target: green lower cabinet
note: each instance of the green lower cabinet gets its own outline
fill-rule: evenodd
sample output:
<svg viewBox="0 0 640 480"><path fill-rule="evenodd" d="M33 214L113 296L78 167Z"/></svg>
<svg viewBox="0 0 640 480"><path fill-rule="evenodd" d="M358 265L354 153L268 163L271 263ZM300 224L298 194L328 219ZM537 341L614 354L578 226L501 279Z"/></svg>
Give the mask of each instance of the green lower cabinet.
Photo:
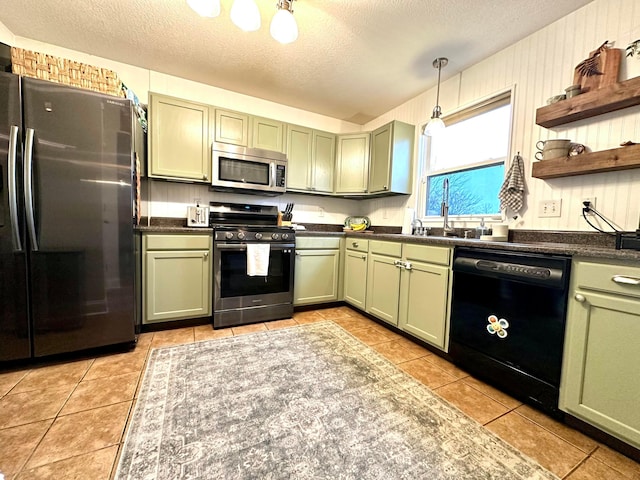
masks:
<svg viewBox="0 0 640 480"><path fill-rule="evenodd" d="M145 236L143 243L143 323L150 323L210 316L212 306L210 236L176 235Z"/></svg>
<svg viewBox="0 0 640 480"><path fill-rule="evenodd" d="M594 264L577 262L574 266L574 273L578 278L572 279L572 287L569 299L559 408L636 447L640 449L640 378L638 371L640 364L640 349L637 344L640 336L640 287L631 283L615 283L614 277L621 275L634 281L640 277L640 269L631 267L619 268L608 265L595 271ZM590 287L597 288L615 289L614 292L593 291ZM588 281L581 273L588 274L594 280Z"/></svg>
<svg viewBox="0 0 640 480"><path fill-rule="evenodd" d="M444 351L448 351L448 336L450 287L452 248L411 244L404 244L402 261L403 265L401 277L400 296L399 327L403 330L427 342Z"/></svg>
<svg viewBox="0 0 640 480"><path fill-rule="evenodd" d="M348 303L364 311L367 304L365 302L366 298L368 261L368 256L366 252L347 249L345 253L344 276L344 300Z"/></svg>
<svg viewBox="0 0 640 480"><path fill-rule="evenodd" d="M339 271L340 249L311 249L309 250L297 250L295 260L294 305L303 305L329 302L338 300L339 292Z"/></svg>
<svg viewBox="0 0 640 480"><path fill-rule="evenodd" d="M392 257L373 253L370 253L368 265L367 282L366 307L365 311L393 325L398 326L398 320L399 294L400 276L401 270L397 263L400 260L396 257Z"/></svg>
<svg viewBox="0 0 640 480"><path fill-rule="evenodd" d="M443 350L447 351L447 324L449 277L449 267L416 262L411 262L411 267L403 269L401 277L399 323L401 329Z"/></svg>

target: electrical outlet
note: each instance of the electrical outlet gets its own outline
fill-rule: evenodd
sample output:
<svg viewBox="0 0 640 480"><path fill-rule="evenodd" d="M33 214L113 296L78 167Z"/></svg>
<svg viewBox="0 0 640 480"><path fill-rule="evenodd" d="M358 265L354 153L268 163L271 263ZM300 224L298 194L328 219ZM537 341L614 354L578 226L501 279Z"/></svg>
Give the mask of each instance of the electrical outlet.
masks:
<svg viewBox="0 0 640 480"><path fill-rule="evenodd" d="M584 208L584 202L590 202L590 207L595 208L596 208L596 197L583 197L581 205L581 208ZM594 216L593 212L590 211L585 213L585 215L590 216Z"/></svg>
<svg viewBox="0 0 640 480"><path fill-rule="evenodd" d="M539 207L538 217L561 217L561 200L547 200L540 202Z"/></svg>
<svg viewBox="0 0 640 480"><path fill-rule="evenodd" d="M319 217L324 217L324 209L323 207L319 207Z"/></svg>

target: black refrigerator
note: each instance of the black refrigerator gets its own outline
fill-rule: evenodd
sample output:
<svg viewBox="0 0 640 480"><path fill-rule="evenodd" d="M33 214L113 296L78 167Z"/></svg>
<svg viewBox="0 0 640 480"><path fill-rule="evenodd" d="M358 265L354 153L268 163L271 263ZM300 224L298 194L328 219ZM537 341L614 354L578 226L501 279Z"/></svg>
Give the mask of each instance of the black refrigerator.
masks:
<svg viewBox="0 0 640 480"><path fill-rule="evenodd" d="M133 216L132 147L133 111L129 100L53 83L0 72L0 362L46 356L135 341L136 315Z"/></svg>

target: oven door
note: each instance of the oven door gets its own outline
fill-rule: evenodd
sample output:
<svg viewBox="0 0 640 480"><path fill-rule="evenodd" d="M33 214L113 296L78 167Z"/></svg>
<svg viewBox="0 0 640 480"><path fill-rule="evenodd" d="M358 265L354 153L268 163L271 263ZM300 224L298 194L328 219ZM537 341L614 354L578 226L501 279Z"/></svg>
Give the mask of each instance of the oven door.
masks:
<svg viewBox="0 0 640 480"><path fill-rule="evenodd" d="M281 304L292 304L293 296L293 286L295 243L270 243L269 267L267 276L247 276L247 243L234 243L214 242L214 275L215 281L213 298L214 302L214 311L224 311L238 309L263 307Z"/></svg>

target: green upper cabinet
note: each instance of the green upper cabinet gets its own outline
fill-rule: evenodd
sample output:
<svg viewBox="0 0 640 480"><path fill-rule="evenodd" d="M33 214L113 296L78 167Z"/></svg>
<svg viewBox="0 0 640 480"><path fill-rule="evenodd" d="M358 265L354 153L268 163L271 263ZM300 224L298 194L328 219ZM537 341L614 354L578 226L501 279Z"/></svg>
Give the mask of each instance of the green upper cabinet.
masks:
<svg viewBox="0 0 640 480"><path fill-rule="evenodd" d="M220 109L215 109L215 142L232 144L247 147L249 144L249 133L250 119L249 115L243 113Z"/></svg>
<svg viewBox="0 0 640 480"><path fill-rule="evenodd" d="M370 133L362 133L360 134L337 135L337 142L336 165L336 184L335 193L341 195L346 195L353 194L362 195L367 192L370 139Z"/></svg>
<svg viewBox="0 0 640 480"><path fill-rule="evenodd" d="M284 147L285 127L283 122L255 116L251 118L251 147L280 152L284 152Z"/></svg>
<svg viewBox="0 0 640 480"><path fill-rule="evenodd" d="M313 131L312 166L312 186L314 191L326 193L333 193L334 168L335 162L335 147L336 135L329 133L315 130Z"/></svg>
<svg viewBox="0 0 640 480"><path fill-rule="evenodd" d="M333 178L335 147L335 135L296 125L287 125L287 133L286 152L288 160L287 190L293 190L318 193L331 193L333 189Z"/></svg>
<svg viewBox="0 0 640 480"><path fill-rule="evenodd" d="M640 409L637 402L640 397L640 382L638 374L640 363L640 350L637 345L640 334L640 287L637 282L640 277L640 267L610 263L596 263L588 259L575 259L572 266L571 285L569 297L559 405L561 409L583 420L640 449Z"/></svg>
<svg viewBox="0 0 640 480"><path fill-rule="evenodd" d="M309 190L312 160L313 138L313 131L309 128L293 125L287 125L287 141L286 150L288 162L287 183L287 190L300 190L305 191Z"/></svg>
<svg viewBox="0 0 640 480"><path fill-rule="evenodd" d="M211 164L210 155L209 126L209 107L206 105L157 94L150 93L149 122L149 176L171 179L187 180L206 183L210 181Z"/></svg>
<svg viewBox="0 0 640 480"><path fill-rule="evenodd" d="M412 189L411 168L414 148L415 126L397 121L393 121L371 132L371 156L368 192L372 194L385 194L389 193L400 194L410 194Z"/></svg>

